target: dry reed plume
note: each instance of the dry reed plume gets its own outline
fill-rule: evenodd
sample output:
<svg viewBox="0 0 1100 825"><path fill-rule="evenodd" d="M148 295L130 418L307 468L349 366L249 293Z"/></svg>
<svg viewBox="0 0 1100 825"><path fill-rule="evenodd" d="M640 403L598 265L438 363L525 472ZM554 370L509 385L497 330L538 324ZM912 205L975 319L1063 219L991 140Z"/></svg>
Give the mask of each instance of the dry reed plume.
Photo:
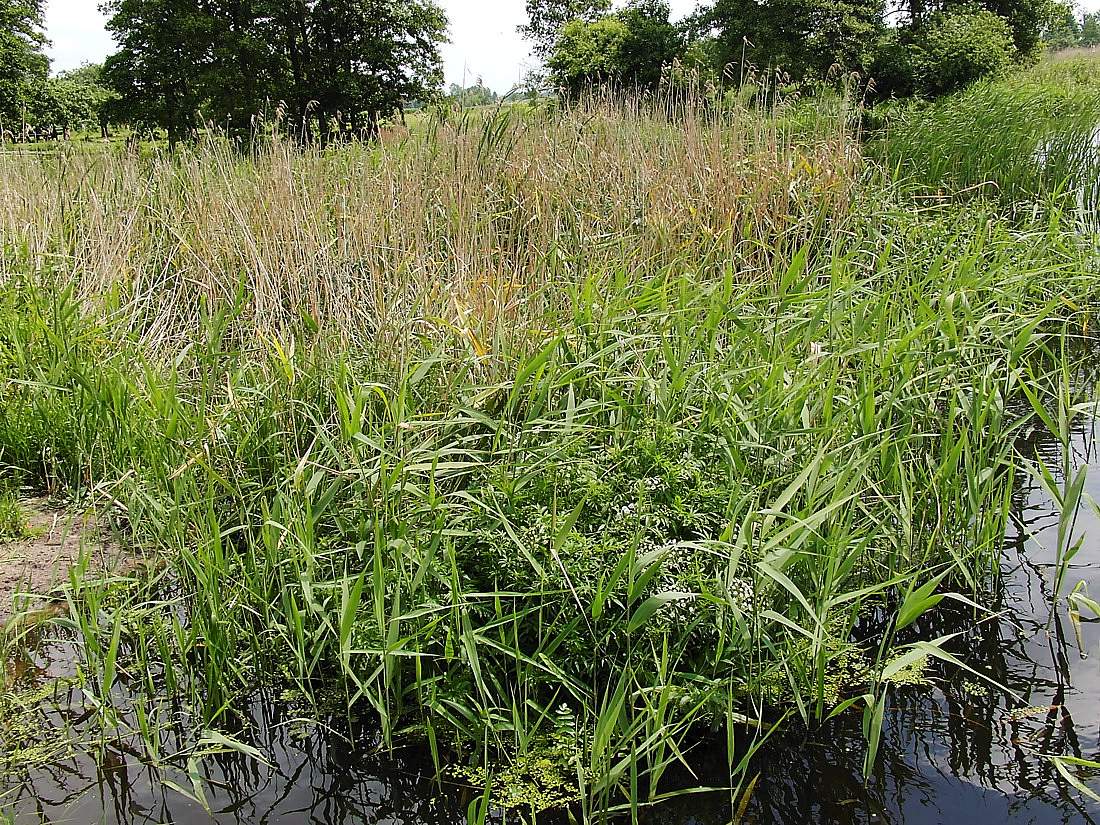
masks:
<svg viewBox="0 0 1100 825"><path fill-rule="evenodd" d="M565 112L514 106L489 113L425 116L407 137L385 145L306 150L282 139L269 140L249 158L214 140L172 156L144 159L116 152L9 157L0 184L0 232L7 242L0 278L26 268L51 271L89 300L113 288L122 290L131 326L153 345L178 341L198 328L201 305L213 310L245 295L242 319L265 334L281 335L309 316L323 328L351 338L405 335L411 329L470 329L475 346L516 345L559 299L562 286L597 273L642 274L679 260L687 272L732 271L746 281L766 277L773 254L800 242L846 213L861 155L846 111L798 110L815 121L803 140L795 136L797 123L782 107L767 113L737 106L719 111L691 102L670 119L665 104L616 105L595 101Z"/></svg>

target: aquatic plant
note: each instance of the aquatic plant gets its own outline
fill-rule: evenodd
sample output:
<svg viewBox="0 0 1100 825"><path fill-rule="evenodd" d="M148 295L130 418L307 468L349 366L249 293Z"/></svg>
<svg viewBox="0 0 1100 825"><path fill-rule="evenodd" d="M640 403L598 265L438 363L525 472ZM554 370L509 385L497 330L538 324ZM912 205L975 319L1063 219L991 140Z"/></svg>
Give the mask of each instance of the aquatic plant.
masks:
<svg viewBox="0 0 1100 825"><path fill-rule="evenodd" d="M378 725L386 744L413 736L427 743L441 772L459 756L488 799L534 807L574 798L583 818L597 819L669 793L665 779L707 745L726 748L732 786L747 790L753 748L791 719L810 728L840 714L864 714L871 764L892 688L916 682L945 641L906 635L953 590L976 606L997 573L1023 426L1042 421L1098 305L1091 247L1055 201L1039 221L1006 220L996 201L921 208L862 160L850 109L831 103L813 131L782 131L780 112L612 108L436 122L401 145L306 153L276 142L243 159L217 144L151 162L116 156L18 160L0 185L0 222L10 239L0 269L0 459L43 486L101 498L133 546L164 561L99 579L77 569L63 593L65 615L54 622L78 642L86 699L106 728L116 724L119 673L135 676L155 716L160 693L177 696L197 714L194 754L211 753L212 731L232 728L245 695L264 682L320 709L338 705L351 723Z"/></svg>
<svg viewBox="0 0 1100 825"><path fill-rule="evenodd" d="M900 182L927 198L986 197L996 199L1016 214L1029 214L1051 197L1069 206L1080 206L1089 214L1095 211L1100 168L1097 137L1100 126L1100 73L1095 59L1079 59L1031 67L1002 79L984 81L934 103L900 106L887 117L874 142L875 151Z"/></svg>
<svg viewBox="0 0 1100 825"><path fill-rule="evenodd" d="M25 537L28 531L28 526L26 518L19 503L17 492L0 487L0 542L12 541Z"/></svg>

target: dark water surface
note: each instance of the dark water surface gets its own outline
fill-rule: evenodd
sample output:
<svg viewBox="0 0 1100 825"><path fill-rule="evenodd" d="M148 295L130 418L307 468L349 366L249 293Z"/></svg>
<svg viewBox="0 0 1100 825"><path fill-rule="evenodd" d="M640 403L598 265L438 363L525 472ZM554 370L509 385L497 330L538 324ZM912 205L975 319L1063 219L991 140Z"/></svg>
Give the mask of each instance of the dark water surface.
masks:
<svg viewBox="0 0 1100 825"><path fill-rule="evenodd" d="M877 770L866 786L861 773L864 747L858 723L838 725L801 742L788 739L774 744L760 761L761 776L746 820L758 823L959 823L979 825L1002 823L1100 823L1100 806L1069 785L1044 754L1077 756L1100 762L1100 623L1082 621L1080 647L1063 596L1082 580L1094 598L1100 593L1100 516L1085 502L1077 514L1074 535L1087 537L1067 572L1057 615L1051 616L1059 510L1040 484L1022 471L1013 498L1014 524L1009 530L1002 563L1002 591L995 607L1001 618L974 626L972 611L942 609L920 630L924 639L966 631L953 650L966 662L1019 695L1020 702L984 686L971 674L947 671L929 688L904 688L896 691L886 716ZM1073 464L1090 466L1086 494L1100 502L1100 462L1095 451L1100 420L1083 420L1073 434ZM701 809L671 811L653 820L671 823L721 823L729 820L727 810L714 816ZM1029 446L1056 474L1062 462L1060 444L1036 437Z"/></svg>
<svg viewBox="0 0 1100 825"><path fill-rule="evenodd" d="M1020 696L1018 701L984 686L971 674L945 670L935 674L933 686L897 689L887 712L877 770L867 783L861 774L865 748L857 712L836 721L823 731L785 735L768 743L753 765L760 774L744 817L749 823L877 823L995 825L1002 823L1100 823L1100 806L1066 783L1046 755L1071 755L1093 760L1100 758L1100 622L1082 622L1080 646L1062 599L1056 617L1051 616L1058 509L1034 479L1022 474L1014 495L1015 518L1005 549L998 618L975 625L971 609L942 606L918 631L924 639L965 631L952 651ZM167 773L143 766L143 753L122 741L104 745L101 759L75 755L33 772L25 783L0 782L0 812L13 812L16 823L118 823L128 825L223 823L311 823L335 825L358 823L462 823L470 792L436 784L427 755L412 749L383 754L376 741L353 744L334 730L302 724L287 704L260 696L241 739L254 743L271 763L269 767L235 754L208 756L198 764L213 817L185 794L195 792L184 766L166 757ZM645 812L645 822L684 825L725 825L737 810L728 792L685 796ZM1100 519L1087 503L1077 516L1076 533L1087 537L1066 578L1063 595L1083 580L1094 598L1100 596ZM20 664L26 681L72 670L64 646L45 645ZM1096 466L1085 490L1100 501L1100 461L1093 450L1100 423L1083 421L1074 432L1075 461ZM700 757L697 781L714 788L728 783L725 753L715 748L711 767ZM90 724L74 687L69 711L63 705L51 722L75 731ZM1034 451L1059 467L1059 446L1036 438ZM165 741L162 755L171 757L173 742Z"/></svg>

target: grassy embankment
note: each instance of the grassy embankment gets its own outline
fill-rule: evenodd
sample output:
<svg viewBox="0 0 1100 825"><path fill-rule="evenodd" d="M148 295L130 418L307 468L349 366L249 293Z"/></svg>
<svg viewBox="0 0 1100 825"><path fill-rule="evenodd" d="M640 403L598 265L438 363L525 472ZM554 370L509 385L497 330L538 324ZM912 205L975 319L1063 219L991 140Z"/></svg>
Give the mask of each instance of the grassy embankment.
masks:
<svg viewBox="0 0 1100 825"><path fill-rule="evenodd" d="M873 749L890 688L941 649L896 640L950 589L976 597L996 574L1014 471L1014 437L1039 408L1055 409L1098 295L1091 242L1076 233L1072 211L1022 171L1000 188L1028 195L1030 213L993 198L911 200L913 181L893 183L866 157L846 106L798 103L798 110L690 112L673 124L649 112L612 109L440 122L399 144L304 153L279 142L244 160L214 145L151 161L110 154L11 159L0 182L0 463L27 484L100 500L152 563L106 583L73 579L58 626L77 634L88 700L113 725L112 687L121 674L149 696L141 717L156 724L159 696L183 694L195 728L233 729L234 709L260 681L380 724L387 740L412 735L509 780L490 789L533 807L577 797L586 815L651 798L664 771L714 736L729 743L733 785L744 777L746 747L782 718L813 725L837 713L862 713ZM973 172L926 163L973 100L964 95L890 131L888 150L946 195L986 173L973 145L955 159ZM988 99L1003 124L1033 123L1016 80Z"/></svg>

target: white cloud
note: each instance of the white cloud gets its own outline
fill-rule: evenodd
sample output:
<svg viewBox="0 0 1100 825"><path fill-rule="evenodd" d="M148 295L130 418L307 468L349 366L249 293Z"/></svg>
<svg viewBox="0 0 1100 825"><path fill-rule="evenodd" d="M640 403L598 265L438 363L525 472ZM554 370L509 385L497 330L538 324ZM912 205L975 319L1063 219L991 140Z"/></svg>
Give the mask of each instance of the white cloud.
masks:
<svg viewBox="0 0 1100 825"><path fill-rule="evenodd" d="M526 22L525 0L511 0L492 2L481 0L442 0L451 22L450 37L452 42L443 49L447 82L469 85L481 77L487 86L501 92L508 90L518 83L535 63L530 53L530 44L518 34L517 28ZM680 17L692 11L697 5L697 0L670 0L674 16Z"/></svg>
<svg viewBox="0 0 1100 825"><path fill-rule="evenodd" d="M47 35L52 42L48 50L55 72L76 68L86 62L100 62L116 47L104 27L105 20L98 10L98 0L48 0L45 11Z"/></svg>
<svg viewBox="0 0 1100 825"><path fill-rule="evenodd" d="M450 19L450 43L444 47L443 53L447 83L473 84L480 77L488 87L501 91L507 91L517 84L532 65L529 45L517 32L517 27L527 21L523 0L511 0L507 2L484 2L480 0L446 0L443 4Z"/></svg>

